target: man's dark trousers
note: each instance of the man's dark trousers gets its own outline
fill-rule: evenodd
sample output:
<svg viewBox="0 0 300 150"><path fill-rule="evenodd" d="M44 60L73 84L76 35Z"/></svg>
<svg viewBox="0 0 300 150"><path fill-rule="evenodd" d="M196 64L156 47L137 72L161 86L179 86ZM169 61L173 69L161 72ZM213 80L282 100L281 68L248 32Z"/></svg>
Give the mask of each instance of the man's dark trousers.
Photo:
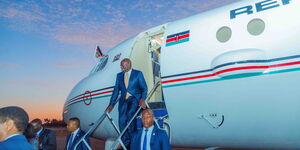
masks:
<svg viewBox="0 0 300 150"><path fill-rule="evenodd" d="M122 107L119 107L119 127L121 132L123 131L126 126L132 118L138 109L138 100L132 96L129 97L129 98L122 101L120 101L124 103L123 104L119 104L119 106L121 105ZM134 119L131 123L124 135L122 136L122 140L125 146L129 146L131 138L131 134L132 136L135 131L136 133L136 119Z"/></svg>
<svg viewBox="0 0 300 150"><path fill-rule="evenodd" d="M117 74L116 82L115 84L113 93L111 97L109 105L115 105L117 102L118 96L119 98L119 124L119 128L121 132L126 126L128 122L132 117L138 108L138 104L141 99L146 100L147 92L147 86L143 75L141 71L136 70L132 69L129 79L128 87L126 88L124 81L124 78L125 72L121 72ZM129 146L130 142L130 137L136 128L135 129L136 121L133 121L132 124L128 130L128 132L124 135L123 136L122 140L126 146ZM126 100L126 95L128 92L131 96L127 99ZM119 97L120 92L121 96Z"/></svg>

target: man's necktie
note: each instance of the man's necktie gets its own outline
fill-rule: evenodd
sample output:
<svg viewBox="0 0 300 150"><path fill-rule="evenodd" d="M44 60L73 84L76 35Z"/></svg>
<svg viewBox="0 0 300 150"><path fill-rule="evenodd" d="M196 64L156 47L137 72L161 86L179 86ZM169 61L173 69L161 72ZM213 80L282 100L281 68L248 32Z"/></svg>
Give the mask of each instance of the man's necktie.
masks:
<svg viewBox="0 0 300 150"><path fill-rule="evenodd" d="M147 135L148 129L145 129L145 134L143 144L143 150L147 150Z"/></svg>
<svg viewBox="0 0 300 150"><path fill-rule="evenodd" d="M128 88L128 72L126 72L125 75L125 87Z"/></svg>
<svg viewBox="0 0 300 150"><path fill-rule="evenodd" d="M71 148L73 140L73 132L70 136L68 143L68 148L67 146L68 150L71 150Z"/></svg>
<svg viewBox="0 0 300 150"><path fill-rule="evenodd" d="M125 82L124 80L125 84L126 90L128 87L129 78L129 74L127 71L125 74ZM130 95L127 91L126 95L126 99L128 99Z"/></svg>

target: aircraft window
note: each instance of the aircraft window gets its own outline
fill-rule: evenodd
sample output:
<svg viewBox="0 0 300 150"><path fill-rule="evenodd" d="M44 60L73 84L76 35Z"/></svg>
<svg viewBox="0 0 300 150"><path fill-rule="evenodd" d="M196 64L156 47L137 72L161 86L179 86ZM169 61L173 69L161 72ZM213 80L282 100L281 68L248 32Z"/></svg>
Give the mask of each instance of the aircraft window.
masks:
<svg viewBox="0 0 300 150"><path fill-rule="evenodd" d="M252 35L256 36L261 34L264 30L265 28L265 24L263 20L259 19L258 20L257 18L252 20L248 23L247 28L248 32Z"/></svg>
<svg viewBox="0 0 300 150"><path fill-rule="evenodd" d="M108 59L108 57L103 57L105 58L101 58L101 59L97 65L96 69L95 67L95 72L97 72L101 70L106 66Z"/></svg>
<svg viewBox="0 0 300 150"><path fill-rule="evenodd" d="M230 28L226 26L221 27L218 31L217 30L216 37L219 42L225 43L226 42L231 38L232 32Z"/></svg>

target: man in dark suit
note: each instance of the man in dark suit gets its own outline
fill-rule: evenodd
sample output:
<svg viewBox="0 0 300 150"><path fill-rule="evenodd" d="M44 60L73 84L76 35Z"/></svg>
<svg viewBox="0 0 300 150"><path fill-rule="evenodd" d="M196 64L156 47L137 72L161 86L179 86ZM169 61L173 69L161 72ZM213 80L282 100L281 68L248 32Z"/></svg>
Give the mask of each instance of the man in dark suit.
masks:
<svg viewBox="0 0 300 150"><path fill-rule="evenodd" d="M10 106L12 107L5 107L0 109L0 150L33 150L33 148L22 134L25 130L28 124L29 119L27 114L22 108L18 107Z"/></svg>
<svg viewBox="0 0 300 150"><path fill-rule="evenodd" d="M114 88L114 89L109 105L106 110L106 111L111 112L112 108L113 109L119 94L121 91L121 95L119 101L119 108L118 106L119 114L119 125L120 131L123 131L127 124L133 116L136 111L137 111L139 105L140 106L144 108L146 107L145 102L145 101L147 94L147 86L143 75L141 71L136 70L131 68L131 61L127 58L126 58L121 61L121 70L123 71L117 74L116 82ZM131 135L135 132L136 128L136 125L135 120L129 127L126 133L123 135L122 140L126 147L130 147L130 143Z"/></svg>
<svg viewBox="0 0 300 150"><path fill-rule="evenodd" d="M75 146L80 139L85 135L85 132L80 129L80 120L78 118L74 117L74 118L69 119L67 123L67 127L68 131L72 134L68 135L68 136L66 140L65 150L74 150ZM83 141L77 146L76 150L89 150L87 146L85 145ZM88 135L85 139L88 144L91 144L89 143L89 139Z"/></svg>
<svg viewBox="0 0 300 150"><path fill-rule="evenodd" d="M170 146L169 139L165 131L158 128L152 123L154 123L154 119L153 112L149 109L147 109L143 111L142 118L143 128L137 131L133 136L131 143L131 150L170 150Z"/></svg>
<svg viewBox="0 0 300 150"><path fill-rule="evenodd" d="M38 139L39 143L39 150L56 150L57 147L56 142L56 136L54 131L47 129L43 128L42 123L43 122L39 119L35 119L31 121L31 125L32 125L34 130L36 134L36 138Z"/></svg>

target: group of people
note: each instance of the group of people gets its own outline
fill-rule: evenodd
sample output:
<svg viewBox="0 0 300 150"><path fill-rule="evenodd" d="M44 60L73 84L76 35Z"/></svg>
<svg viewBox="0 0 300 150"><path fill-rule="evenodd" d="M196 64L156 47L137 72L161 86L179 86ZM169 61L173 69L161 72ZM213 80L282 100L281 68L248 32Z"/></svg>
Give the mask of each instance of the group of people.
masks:
<svg viewBox="0 0 300 150"><path fill-rule="evenodd" d="M49 129L44 128L40 119L35 119L28 123L29 119L28 115L25 110L19 107L13 106L8 107L0 108L0 150L57 150L56 136L55 132ZM70 133L67 137L65 146L65 150L74 150L75 145L85 133L80 129L80 120L77 118L68 119L67 128ZM82 143L78 145L77 150L88 150L88 148ZM87 136L86 140L89 144L89 140Z"/></svg>
<svg viewBox="0 0 300 150"><path fill-rule="evenodd" d="M119 113L119 127L120 131L123 131L140 106L144 109L142 112L142 120L143 128L137 129L136 123L131 123L125 133L122 137L122 141L126 148L132 150L169 150L170 146L169 139L165 131L161 129L154 124L154 114L150 109L146 109L147 86L142 72L131 68L132 67L130 59L126 58L122 60L120 65L122 72L118 73L113 93L108 106L105 111L110 112L112 111L116 103L119 103L118 109ZM0 150L56 150L57 146L55 132L43 127L41 119L35 119L28 123L29 119L27 114L21 107L6 107L4 108L0 108ZM77 143L86 133L80 129L80 120L77 118L70 118L67 123L67 128L70 133L66 140L65 150L74 150ZM77 146L76 150L87 150L88 148L83 141ZM85 140L89 146L89 136L85 138ZM120 145L117 149L123 149ZM119 93L121 93L120 98ZM117 102L118 96L119 100Z"/></svg>
<svg viewBox="0 0 300 150"><path fill-rule="evenodd" d="M138 70L132 69L132 64L130 59L124 58L120 64L121 72L117 74L117 76L112 96L111 97L109 105L104 111L111 112L117 102L119 103L118 107L119 115L119 128L122 132L140 106L144 109L142 115L142 121L143 127L141 130L137 130L136 123L132 123L129 126L126 132L122 137L122 141L127 149L136 150L166 150L170 149L169 139L165 131L160 129L153 124L154 120L154 114L150 109L146 109L146 102L145 102L148 90L144 77L142 72ZM117 101L118 97L119 97L119 101ZM121 93L120 98L119 93ZM132 121L136 122L136 120Z"/></svg>

